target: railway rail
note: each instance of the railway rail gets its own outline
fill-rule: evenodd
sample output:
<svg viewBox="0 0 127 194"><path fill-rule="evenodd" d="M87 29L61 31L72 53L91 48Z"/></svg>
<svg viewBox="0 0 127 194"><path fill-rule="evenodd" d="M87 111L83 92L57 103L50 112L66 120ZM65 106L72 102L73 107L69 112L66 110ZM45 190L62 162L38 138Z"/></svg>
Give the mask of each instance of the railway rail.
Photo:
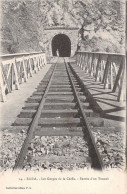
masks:
<svg viewBox="0 0 127 194"><path fill-rule="evenodd" d="M91 130L91 127L94 122L98 126L102 126L104 122L103 123L103 118L100 118L99 115L94 112L93 111L85 95L84 89L80 83L70 63L63 59L63 64L60 64L58 60L55 64L51 66L51 67L31 97L27 99L25 106L16 120L13 125L17 127L23 127L27 129L27 135L19 154L17 158L15 163L14 170L19 169L23 169L29 163L31 166L33 161L48 161L49 163L61 161L61 163L84 163L84 165L90 163L90 167L101 170L104 168L104 164L96 143L95 144L95 139ZM61 140L64 145L63 149L68 146L68 142L67 137L76 137L81 137L84 142L82 150L83 154L81 156L77 155L77 157L66 156L66 151L64 155L60 154L56 156L48 150L48 154L44 152L46 146L43 141L45 136L50 138L51 137L64 137ZM37 157L34 151L33 145L37 145L39 140L41 141L39 151L41 155ZM57 150L59 146L52 142L54 150ZM79 144L81 139L79 139L78 142ZM36 137L40 138L37 140ZM69 141L73 140L70 138ZM48 147L48 141L47 144Z"/></svg>

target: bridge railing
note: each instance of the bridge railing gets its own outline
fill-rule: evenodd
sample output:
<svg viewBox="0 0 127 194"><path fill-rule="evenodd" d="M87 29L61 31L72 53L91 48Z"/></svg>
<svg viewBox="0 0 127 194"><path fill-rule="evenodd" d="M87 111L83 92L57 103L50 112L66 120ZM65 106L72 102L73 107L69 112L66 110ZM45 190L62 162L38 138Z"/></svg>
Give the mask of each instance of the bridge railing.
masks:
<svg viewBox="0 0 127 194"><path fill-rule="evenodd" d="M112 53L108 54L110 53L90 52L77 52L76 55L76 61L77 65L81 67L83 70L84 71L94 77L96 82L99 81L104 84L103 85L104 89L107 89L105 88L111 89L112 92L116 92L117 94L117 99L118 101L123 100L125 100L125 59L125 55Z"/></svg>
<svg viewBox="0 0 127 194"><path fill-rule="evenodd" d="M5 55L0 56L1 61L0 64L0 93L1 93L0 97L1 97L0 101L4 102L5 100L6 102L6 95L14 90L18 90L20 88L20 84L24 83L22 82L27 82L28 78L31 77L32 77L33 73L37 73L42 67L46 65L46 58L45 53L38 52L34 53L21 53L17 54Z"/></svg>

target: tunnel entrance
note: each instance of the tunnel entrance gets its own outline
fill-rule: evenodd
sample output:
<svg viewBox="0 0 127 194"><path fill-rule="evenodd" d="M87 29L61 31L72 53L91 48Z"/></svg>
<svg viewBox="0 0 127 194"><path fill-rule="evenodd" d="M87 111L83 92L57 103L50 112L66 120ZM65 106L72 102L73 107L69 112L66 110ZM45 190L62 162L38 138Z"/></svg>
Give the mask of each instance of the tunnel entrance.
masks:
<svg viewBox="0 0 127 194"><path fill-rule="evenodd" d="M55 36L54 37L52 41L52 54L53 56L66 57L70 57L71 53L71 42L68 36L64 34L59 34Z"/></svg>

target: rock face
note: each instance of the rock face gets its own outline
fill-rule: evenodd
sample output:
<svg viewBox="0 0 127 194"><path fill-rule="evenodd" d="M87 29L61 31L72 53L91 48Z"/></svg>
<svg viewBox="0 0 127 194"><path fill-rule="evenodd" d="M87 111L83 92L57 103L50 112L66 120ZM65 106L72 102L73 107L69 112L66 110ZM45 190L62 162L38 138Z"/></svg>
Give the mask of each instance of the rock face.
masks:
<svg viewBox="0 0 127 194"><path fill-rule="evenodd" d="M43 35L42 36L41 31L43 31L43 25L40 25L41 23L39 16L38 7L37 3L32 2L28 3L17 1L4 1L2 5L2 13L3 11L2 18L2 26L1 31L2 37L1 35L2 41L1 39L2 47L2 53L14 53L25 52L38 51L44 48L39 44L39 40L42 39Z"/></svg>
<svg viewBox="0 0 127 194"><path fill-rule="evenodd" d="M36 51L40 51L44 49L43 39L44 35L44 27L55 26L80 27L79 34L79 39L81 47L81 50L91 51L110 52L115 52L119 53L124 51L125 33L124 35L125 13L125 9L124 11L125 4L124 2L109 0L70 0L62 0L64 1L56 0L37 0L39 1L31 0L25 0L27 1L19 0L16 1L12 0L7 0L2 2L1 9L2 14L1 35L1 54L11 53L28 52Z"/></svg>
<svg viewBox="0 0 127 194"><path fill-rule="evenodd" d="M82 26L80 30L81 38L82 49L88 50L90 51L113 52L117 53L122 52L124 52L124 48L125 36L124 32L125 14L124 7L125 9L125 4L119 1L110 1L108 0L104 1L100 0L98 1L90 1L93 3L89 3L85 6L84 11L85 12L84 19Z"/></svg>

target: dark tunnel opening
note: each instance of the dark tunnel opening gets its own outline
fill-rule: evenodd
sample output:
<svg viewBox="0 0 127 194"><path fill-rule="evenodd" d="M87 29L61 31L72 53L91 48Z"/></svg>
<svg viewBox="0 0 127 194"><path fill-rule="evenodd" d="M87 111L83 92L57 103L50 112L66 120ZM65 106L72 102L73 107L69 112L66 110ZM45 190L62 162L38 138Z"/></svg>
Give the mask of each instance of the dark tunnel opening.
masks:
<svg viewBox="0 0 127 194"><path fill-rule="evenodd" d="M52 41L52 54L53 56L66 57L70 57L71 53L71 42L68 36L64 34L59 34L55 36L54 37Z"/></svg>

